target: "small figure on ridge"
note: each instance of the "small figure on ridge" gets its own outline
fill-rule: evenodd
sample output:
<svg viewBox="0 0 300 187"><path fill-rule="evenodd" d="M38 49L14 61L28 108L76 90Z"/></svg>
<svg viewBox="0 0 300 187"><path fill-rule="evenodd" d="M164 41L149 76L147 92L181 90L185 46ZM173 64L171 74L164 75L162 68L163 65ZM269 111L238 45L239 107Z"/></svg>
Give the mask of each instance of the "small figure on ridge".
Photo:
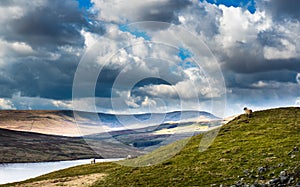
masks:
<svg viewBox="0 0 300 187"><path fill-rule="evenodd" d="M244 108L245 114L249 117L253 116L252 115L252 110L247 108L247 107Z"/></svg>

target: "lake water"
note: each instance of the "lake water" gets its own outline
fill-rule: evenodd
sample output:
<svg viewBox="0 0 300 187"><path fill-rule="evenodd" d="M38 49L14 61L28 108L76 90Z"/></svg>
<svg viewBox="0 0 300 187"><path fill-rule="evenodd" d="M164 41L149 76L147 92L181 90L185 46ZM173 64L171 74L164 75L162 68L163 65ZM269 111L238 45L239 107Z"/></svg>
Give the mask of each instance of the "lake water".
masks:
<svg viewBox="0 0 300 187"><path fill-rule="evenodd" d="M4 184L8 183L21 181L36 177L45 174L55 171L75 166L85 164L90 164L91 159L83 159L81 160L64 161L50 162L28 163L18 163L0 164L0 184ZM108 162L122 160L122 159L118 158L120 159L96 159L96 162Z"/></svg>

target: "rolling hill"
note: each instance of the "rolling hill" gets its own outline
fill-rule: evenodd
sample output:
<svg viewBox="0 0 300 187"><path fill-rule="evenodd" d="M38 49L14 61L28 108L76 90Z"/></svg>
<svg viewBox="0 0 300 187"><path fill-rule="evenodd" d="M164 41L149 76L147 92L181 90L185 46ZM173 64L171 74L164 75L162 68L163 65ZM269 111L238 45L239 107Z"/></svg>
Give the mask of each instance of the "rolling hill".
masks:
<svg viewBox="0 0 300 187"><path fill-rule="evenodd" d="M221 127L217 137L212 145L205 152L199 152L199 143L203 135L197 135L192 138L184 148L176 155L170 159L160 163L146 167L128 167L115 163L100 163L93 165L87 165L79 166L55 172L19 183L17 185L37 186L45 184L50 184L61 185L64 181L76 178L82 178L82 183L86 177L95 176L95 180L91 186L202 186L255 186L299 186L300 178L300 155L299 151L300 145L300 108L281 108L255 112L251 118L243 115L237 117L229 123ZM155 163L156 159L170 152L170 150L176 149L184 140L181 140L158 149L148 154L135 159L120 161L134 164L145 163ZM11 184L5 186L12 186L17 184ZM80 186L80 183L74 186Z"/></svg>
<svg viewBox="0 0 300 187"><path fill-rule="evenodd" d="M32 162L50 161L69 160L84 158L91 158L93 157L102 158L94 152L84 141L83 138L75 137L54 136L36 133L25 132L8 130L6 129L0 129L0 163Z"/></svg>
<svg viewBox="0 0 300 187"><path fill-rule="evenodd" d="M0 163L39 162L57 161L70 160L82 159L97 158L103 158L103 154L108 158L125 158L128 154L133 155L140 155L144 153L134 147L127 146L125 147L120 144L116 144L112 142L113 137L99 140L91 140L87 143L83 137L71 137L63 136L51 135L29 132L16 131L5 129L0 129ZM89 146L92 143L94 147ZM138 142L140 140L132 140ZM101 152L101 155L97 154Z"/></svg>
<svg viewBox="0 0 300 187"><path fill-rule="evenodd" d="M74 115L73 111L16 111L12 110L8 111L0 111L0 163L27 162L56 161L96 157L97 158L122 158L131 155L140 155L149 152L149 149L147 151L143 150L147 148L155 149L153 146L161 146L167 144L162 142L167 138L175 131L182 131L183 135L187 130L193 132L199 128L198 134L215 124L206 122L196 124L190 121L205 116L205 119L218 119L209 113L195 111L175 112L164 114L138 114L134 116L140 120L145 120L151 117L155 117L152 119L159 119L165 117L164 121L169 122L152 126L148 126L141 128L120 130L114 131L97 133L97 131L93 131L84 136L80 136L79 130L84 130L84 127L96 127L93 129L99 129L104 125L113 127L119 122L116 115L100 113L96 114L85 112L76 112L76 115L80 115L80 120L82 126L79 129L74 119ZM131 119L130 116L124 115L120 116L129 123ZM187 137L180 134L174 141ZM99 116L102 120L103 124L98 121L101 119L94 119L95 115ZM175 123L182 118L185 123Z"/></svg>
<svg viewBox="0 0 300 187"><path fill-rule="evenodd" d="M166 113L162 113L126 115L120 114L121 115L102 113L95 113L79 111L61 110L0 110L0 128L19 131L33 132L45 134L65 136L71 136L75 137L93 134L97 132L99 133L103 132L103 127L108 131L117 131L128 129L135 129L148 127L158 125L165 123L176 123L199 122L207 122L213 120L220 119L209 113L201 111L177 111ZM77 121L73 118L75 113Z"/></svg>
<svg viewBox="0 0 300 187"><path fill-rule="evenodd" d="M102 156L96 153L86 142L82 137L74 137L58 136L27 132L7 130L8 129L0 129L0 163L38 162L58 161L67 160L85 159L94 158L102 158ZM125 148L115 144L103 141L96 141L95 145L104 155L108 155L112 158L116 158L125 157L129 154L136 155L142 154L136 149L128 147Z"/></svg>

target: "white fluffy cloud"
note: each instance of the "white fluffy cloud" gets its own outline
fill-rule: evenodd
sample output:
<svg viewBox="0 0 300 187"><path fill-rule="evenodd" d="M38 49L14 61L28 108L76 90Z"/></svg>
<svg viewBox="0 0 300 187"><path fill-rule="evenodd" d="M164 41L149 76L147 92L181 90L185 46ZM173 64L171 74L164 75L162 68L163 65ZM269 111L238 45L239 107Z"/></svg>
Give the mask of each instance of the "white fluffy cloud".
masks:
<svg viewBox="0 0 300 187"><path fill-rule="evenodd" d="M71 101L67 101L53 100L52 103L55 107L59 108L68 109L72 109L72 102Z"/></svg>
<svg viewBox="0 0 300 187"><path fill-rule="evenodd" d="M14 105L11 101L6 99L0 98L0 109L8 109L6 110L16 109L14 106Z"/></svg>
<svg viewBox="0 0 300 187"><path fill-rule="evenodd" d="M299 34L300 26L300 22L290 19L286 19L285 22L279 22L273 16L261 3L258 3L257 11L253 14L243 8L237 7L229 7L222 5L217 6L208 4L205 2L201 3L197 1L194 5L182 10L177 13L180 22L192 32L198 34L199 37L205 41L216 55L220 57L219 60L223 60L225 55L229 58L236 57L241 50L248 50L242 53L248 53L253 59L257 58L262 61L271 60L282 60L300 57L300 39ZM247 46L245 49L240 46ZM224 63L230 64L231 62L225 62ZM260 57L260 52L263 55Z"/></svg>
<svg viewBox="0 0 300 187"><path fill-rule="evenodd" d="M269 46L264 47L264 57L267 59L288 59L298 57L299 54L297 54L296 47L294 44L289 41L285 39L281 39L280 42L282 45L283 46L282 49L278 49L278 47L267 47Z"/></svg>
<svg viewBox="0 0 300 187"><path fill-rule="evenodd" d="M47 3L46 2L45 0L36 0L32 2L28 3L28 1L24 0L12 0L7 3L7 6L0 6L0 14L1 20L0 18L0 23L9 20L13 20L18 19L24 16L27 12L35 9L35 8L43 5Z"/></svg>
<svg viewBox="0 0 300 187"><path fill-rule="evenodd" d="M254 88L267 89L272 89L276 90L275 89L279 90L283 88L285 88L289 91L285 91L287 92L293 90L297 90L295 89L300 88L300 86L298 84L289 82L287 83L278 82L274 81L259 81L257 82L252 84L253 89Z"/></svg>
<svg viewBox="0 0 300 187"><path fill-rule="evenodd" d="M15 56L26 56L31 55L35 53L33 49L30 46L23 42L9 42L1 40L0 41L0 57L6 57L14 55Z"/></svg>
<svg viewBox="0 0 300 187"><path fill-rule="evenodd" d="M224 6L220 6L221 11L222 9L223 15L220 19L220 25L219 29L220 33L219 37L218 37L222 44L223 48L229 48L233 46L237 41L242 42L247 42L255 37L256 31L256 29L251 22L251 18L252 16L248 11L244 11L240 8L228 7Z"/></svg>

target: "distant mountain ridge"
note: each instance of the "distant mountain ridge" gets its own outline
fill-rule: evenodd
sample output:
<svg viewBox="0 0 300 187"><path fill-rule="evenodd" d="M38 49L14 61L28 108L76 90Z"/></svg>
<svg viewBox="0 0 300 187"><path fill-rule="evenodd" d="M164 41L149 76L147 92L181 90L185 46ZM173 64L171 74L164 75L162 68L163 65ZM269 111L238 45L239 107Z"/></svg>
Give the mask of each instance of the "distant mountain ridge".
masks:
<svg viewBox="0 0 300 187"><path fill-rule="evenodd" d="M130 126L130 128L142 128L148 126L159 125L165 123L170 123L193 122L216 120L220 119L212 114L202 111L176 111L165 113L155 113L135 114L131 115L125 114L119 114L97 113L95 116L95 113L80 111L75 111L76 122L74 118L74 112L70 110L0 110L0 128L21 131L37 132L38 133L71 136L81 136L83 132L79 132L84 128L89 127L103 126L112 130L120 130Z"/></svg>
<svg viewBox="0 0 300 187"><path fill-rule="evenodd" d="M62 110L64 111L41 111L25 110L19 111L9 110L2 110L0 113L0 148L1 156L0 162L29 162L61 160L96 157L98 152L100 157L108 158L121 157L126 157L128 154L137 156L145 153L160 146L168 144L165 140L176 132L176 137L173 141L184 138L195 133L201 133L216 124L214 123L210 124L209 120L220 119L207 112L194 111L172 112L165 114L158 113L152 114L120 115L100 113L96 113ZM100 131L102 126L111 127L109 131ZM136 123L136 128L131 129L126 126ZM14 154L21 155L13 157ZM147 125L146 120L150 120ZM76 114L76 122L74 117Z"/></svg>

